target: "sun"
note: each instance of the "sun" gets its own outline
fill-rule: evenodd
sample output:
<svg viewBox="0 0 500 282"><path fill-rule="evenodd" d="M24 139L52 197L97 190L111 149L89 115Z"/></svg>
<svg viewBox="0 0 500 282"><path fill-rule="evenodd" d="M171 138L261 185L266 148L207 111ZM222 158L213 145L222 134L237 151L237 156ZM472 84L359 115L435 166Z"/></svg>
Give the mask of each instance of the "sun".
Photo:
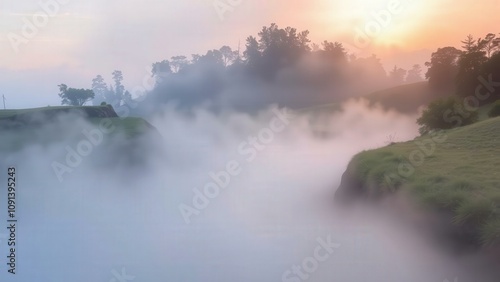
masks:
<svg viewBox="0 0 500 282"><path fill-rule="evenodd" d="M355 0L342 2L329 0L331 7L331 17L336 23L336 27L342 26L346 31L354 36L363 37L372 44L381 45L404 45L408 38L415 36L415 32L424 19L426 10L424 1L400 0Z"/></svg>

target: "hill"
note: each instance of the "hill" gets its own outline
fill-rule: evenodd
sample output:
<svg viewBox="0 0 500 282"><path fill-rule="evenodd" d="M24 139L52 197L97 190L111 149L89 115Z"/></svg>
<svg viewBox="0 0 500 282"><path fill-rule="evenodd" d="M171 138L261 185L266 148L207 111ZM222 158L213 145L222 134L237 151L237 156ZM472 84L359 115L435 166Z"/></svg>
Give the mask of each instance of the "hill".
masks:
<svg viewBox="0 0 500 282"><path fill-rule="evenodd" d="M392 109L404 114L416 114L421 106L426 106L437 99L454 95L454 90L443 91L441 92L429 88L427 80L426 81L402 85L377 91L357 97L356 99L366 99L371 107L377 104L381 105L383 109L387 110ZM314 114L332 113L341 110L341 102L335 102L337 103L324 104L300 109L299 112Z"/></svg>
<svg viewBox="0 0 500 282"><path fill-rule="evenodd" d="M111 105L105 106L93 106L71 107L66 106L25 109L7 110L0 110L0 130L2 133L0 136L0 150L6 151L19 149L28 144L35 143L48 143L58 140L63 140L67 137L63 131L58 134L52 134L41 137L37 130L47 125L61 122L58 118L65 114L71 115L75 118L72 122L80 118L97 127L105 118L113 126L114 130L109 135L111 137L119 135L125 137L126 140L131 140L152 133L156 138L160 136L156 129L145 120L137 117L129 117L123 118L118 116Z"/></svg>
<svg viewBox="0 0 500 282"><path fill-rule="evenodd" d="M342 182L335 196L336 202L347 203L361 199L380 199L399 192L408 195L421 208L444 216L453 236L463 242L478 247L499 246L500 239L500 117L482 121L469 126L453 129L430 135L418 137L414 140L390 145L379 149L361 152L352 159L342 178Z"/></svg>
<svg viewBox="0 0 500 282"><path fill-rule="evenodd" d="M27 121L38 115L42 115L46 117L54 117L60 114L67 113L76 113L81 114L87 117L95 118L118 117L112 106L108 105L109 106L87 106L75 107L67 106L45 107L40 108L20 109L0 110L0 121L11 120L9 121L22 120Z"/></svg>
<svg viewBox="0 0 500 282"><path fill-rule="evenodd" d="M372 105L379 103L385 109L394 109L402 113L408 113L406 114L416 113L421 106L427 105L434 100L439 98L453 95L454 90L444 91L437 91L430 88L427 81L426 81L403 85L374 92L360 97L367 99Z"/></svg>

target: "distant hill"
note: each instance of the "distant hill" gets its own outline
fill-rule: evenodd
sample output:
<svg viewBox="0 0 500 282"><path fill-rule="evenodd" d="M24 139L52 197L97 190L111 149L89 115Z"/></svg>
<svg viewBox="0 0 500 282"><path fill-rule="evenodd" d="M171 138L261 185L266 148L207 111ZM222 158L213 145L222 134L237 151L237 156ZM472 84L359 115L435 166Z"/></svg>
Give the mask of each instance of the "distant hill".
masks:
<svg viewBox="0 0 500 282"><path fill-rule="evenodd" d="M402 85L377 91L367 94L359 96L355 99L367 99L372 107L377 104L386 110L392 109L404 114L416 114L421 106L426 106L437 99L454 95L455 90L437 91L430 88L427 81L420 82ZM322 105L305 108L298 110L300 112L313 114L320 113L330 113L338 111L342 109L341 104L343 102L335 102L337 103L324 104Z"/></svg>
<svg viewBox="0 0 500 282"><path fill-rule="evenodd" d="M368 100L373 105L378 103L385 109L393 109L403 113L411 114L412 113L416 113L421 106L427 105L431 102L436 99L453 95L454 90L439 92L430 88L427 81L426 81L403 85L374 92L361 97Z"/></svg>

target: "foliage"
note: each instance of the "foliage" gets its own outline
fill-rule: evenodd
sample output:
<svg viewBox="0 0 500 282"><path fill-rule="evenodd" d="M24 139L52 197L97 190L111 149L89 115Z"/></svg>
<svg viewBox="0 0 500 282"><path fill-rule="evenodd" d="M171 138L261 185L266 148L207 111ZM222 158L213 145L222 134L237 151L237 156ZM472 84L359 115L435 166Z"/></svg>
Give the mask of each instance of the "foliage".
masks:
<svg viewBox="0 0 500 282"><path fill-rule="evenodd" d="M488 115L490 117L496 117L500 116L500 100L497 100L493 105L493 106L489 112Z"/></svg>
<svg viewBox="0 0 500 282"><path fill-rule="evenodd" d="M389 77L393 83L397 85L400 84L404 83L405 78L407 73L407 71L401 68L399 68L396 66L394 66L393 70L389 73Z"/></svg>
<svg viewBox="0 0 500 282"><path fill-rule="evenodd" d="M193 54L189 59L184 56L177 56L154 63L152 67L152 74L156 82L155 87L148 94L153 107L170 102L180 109L191 109L196 106L217 104L212 101L223 101L241 110L255 111L270 104L277 104L293 108L301 108L319 104L336 102L340 96L349 93L365 93L373 89L383 89L389 85L389 80L379 58L373 56L366 58L349 57L342 43L325 41L318 44L311 44L308 30L300 31L291 27L280 28L276 23L262 28L255 36L250 36L238 46L237 50L227 46L207 51L205 54ZM289 89L286 91L276 91L268 88L268 86L278 89Z"/></svg>
<svg viewBox="0 0 500 282"><path fill-rule="evenodd" d="M458 71L456 80L457 86L457 94L462 97L473 95L478 84L477 76L479 76L481 67L488 59L486 55L486 51L484 50L485 42L480 38L476 40L470 34L466 40L462 41L464 50L460 56L458 63Z"/></svg>
<svg viewBox="0 0 500 282"><path fill-rule="evenodd" d="M82 106L87 102L93 99L95 95L93 91L89 89L80 89L70 88L65 84L60 84L62 85L58 85L60 91L59 96L61 97L62 101L62 105L78 106Z"/></svg>
<svg viewBox="0 0 500 282"><path fill-rule="evenodd" d="M103 102L118 107L132 100L132 97L129 91L127 91L122 83L123 79L123 75L121 71L115 70L112 74L114 85L110 85L108 86L101 75L97 75L92 81L92 89L95 93L95 97L93 101L93 105L99 105Z"/></svg>
<svg viewBox="0 0 500 282"><path fill-rule="evenodd" d="M455 86L455 79L458 72L458 59L462 52L454 47L445 47L443 48L439 48L436 52L432 53L430 62L426 62L425 65L429 68L426 74L426 78L429 79L429 84L432 88L439 89L446 89Z"/></svg>
<svg viewBox="0 0 500 282"><path fill-rule="evenodd" d="M477 121L478 117L477 111L472 111L468 112L463 109L463 102L453 97L449 97L451 98L439 99L431 103L424 111L421 117L417 120L417 124L421 126L419 130L420 134L427 134L433 130L446 129L450 129L456 127L468 125Z"/></svg>
<svg viewBox="0 0 500 282"><path fill-rule="evenodd" d="M492 103L499 99L500 99L500 51L490 57L487 62L482 65L480 73L480 76L483 81L476 81L476 87L479 87L479 82L481 86L480 93L483 95L488 95L486 99L483 100L483 103ZM489 85L485 85L484 81L488 81Z"/></svg>
<svg viewBox="0 0 500 282"><path fill-rule="evenodd" d="M500 81L500 38L497 38L495 34L489 33L483 38L476 39L470 34L462 43L462 52L458 61L458 72L456 77L457 95L463 97L475 96L479 98L480 105L488 104L497 99L498 93L498 89L494 89L500 85L497 81Z"/></svg>
<svg viewBox="0 0 500 282"><path fill-rule="evenodd" d="M105 83L104 79L101 75L97 75L92 81L92 90L94 91L95 97L93 101L93 105L98 105L104 102L108 99L108 88L106 83Z"/></svg>
<svg viewBox="0 0 500 282"><path fill-rule="evenodd" d="M414 64L416 65L413 65L412 69L408 70L408 72L406 78L406 83L412 83L419 82L423 80L424 80L422 76L422 67L418 64Z"/></svg>
<svg viewBox="0 0 500 282"><path fill-rule="evenodd" d="M395 84L414 83L424 80L421 65L415 65L408 71L396 66L387 74L379 58L374 55L370 57L357 57L352 54L348 54L342 43L325 41L318 44L311 43L308 30L300 31L291 27L282 28L274 23L264 27L254 36L248 36L244 42L238 43L237 51L226 45L218 49L209 50L204 54L192 54L190 58L181 55L153 63L151 72L156 82L153 89L147 93L154 108L168 102L183 110L203 105L214 105L221 101L237 108L253 111L269 104L276 104L293 108L300 108L327 103L337 102L349 93L360 95L374 89L383 89ZM474 95L481 82L478 77L489 78L491 74L494 81L500 81L500 39L490 32L483 38L476 39L469 35L462 43L462 50L452 47L439 48L424 65L428 67L425 77L428 81L430 92L440 96L447 96L451 91L462 97ZM116 107L132 100L131 94L122 85L123 76L120 71L113 71L113 85L107 85L101 75L93 80L92 88L96 94L94 106L104 101ZM484 104L491 102L492 99L479 101ZM146 105L136 111L145 111ZM286 89L286 91L274 91L277 89ZM487 88L491 93L491 85Z"/></svg>

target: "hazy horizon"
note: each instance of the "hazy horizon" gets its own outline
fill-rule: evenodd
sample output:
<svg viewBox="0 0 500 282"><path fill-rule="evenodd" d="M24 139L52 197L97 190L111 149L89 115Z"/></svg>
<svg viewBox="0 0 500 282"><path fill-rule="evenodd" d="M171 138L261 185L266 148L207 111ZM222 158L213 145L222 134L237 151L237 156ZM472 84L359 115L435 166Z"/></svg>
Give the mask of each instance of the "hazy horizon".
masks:
<svg viewBox="0 0 500 282"><path fill-rule="evenodd" d="M342 42L349 53L364 57L377 54L387 72L395 65L408 70L414 64L423 65L438 47L459 46L468 34L483 38L494 25L495 13L500 7L500 1L492 0L475 3L464 1L424 1L420 2L405 0L351 1L350 2L317 0L304 3L297 1L232 1L233 5L229 6L229 2L196 0L179 2L167 1L148 1L137 3L132 1L80 2L67 0L23 1L6 0L0 4L0 94L6 96L8 107L13 108L58 105L57 84L64 83L80 88L89 88L93 77L100 74L109 79L113 70L121 70L124 74L124 83L127 89L142 84L142 80L149 74L151 64L178 55L204 54L208 50L217 49L224 45L237 49L239 43L243 50L246 36L255 35L263 27L275 22L281 27L291 26L301 30L309 30L311 41L318 44L324 40ZM374 33L369 38L369 45L355 43L359 30L366 30L367 25ZM27 37L22 34L27 22L37 22L36 32ZM13 34L23 37L13 45ZM373 23L379 24L380 30L374 29Z"/></svg>

